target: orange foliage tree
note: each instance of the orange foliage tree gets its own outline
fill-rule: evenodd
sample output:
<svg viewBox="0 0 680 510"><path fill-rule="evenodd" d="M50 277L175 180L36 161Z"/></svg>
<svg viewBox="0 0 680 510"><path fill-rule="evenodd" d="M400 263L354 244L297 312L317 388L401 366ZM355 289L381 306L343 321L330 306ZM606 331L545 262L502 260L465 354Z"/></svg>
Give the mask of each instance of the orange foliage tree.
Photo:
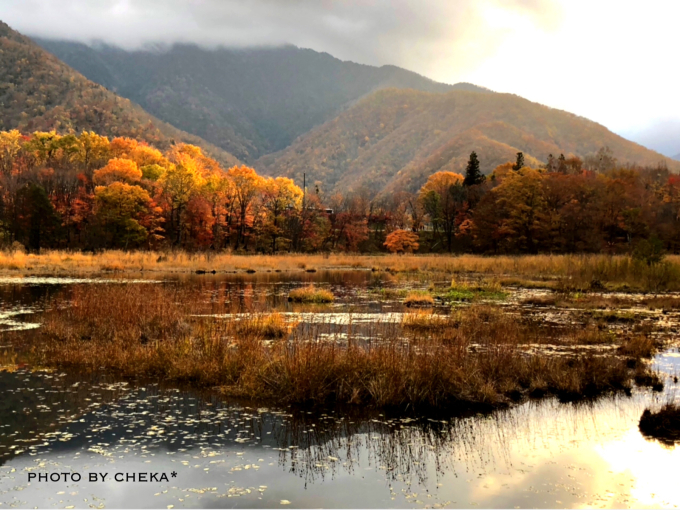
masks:
<svg viewBox="0 0 680 510"><path fill-rule="evenodd" d="M135 183L142 179L142 173L135 162L129 159L119 158L114 158L109 161L106 166L94 172L93 179L94 183L100 185L106 185L117 182Z"/></svg>
<svg viewBox="0 0 680 510"><path fill-rule="evenodd" d="M400 229L392 232L388 235L384 244L391 253L412 253L418 250L419 246L418 239L419 241L419 236L415 233Z"/></svg>

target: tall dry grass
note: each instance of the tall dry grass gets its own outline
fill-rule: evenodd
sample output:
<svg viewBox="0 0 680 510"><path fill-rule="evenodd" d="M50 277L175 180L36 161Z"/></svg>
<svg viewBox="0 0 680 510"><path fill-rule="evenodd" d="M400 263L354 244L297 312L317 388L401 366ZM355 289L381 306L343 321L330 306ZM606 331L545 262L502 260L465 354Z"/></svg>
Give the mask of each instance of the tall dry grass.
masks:
<svg viewBox="0 0 680 510"><path fill-rule="evenodd" d="M585 290L600 284L610 285L619 290L625 290L627 286L633 290L680 290L680 255L668 256L665 262L651 266L627 256L587 255L480 256L419 255L289 254L275 255L233 255L229 253L147 252L108 251L96 254L61 251L49 251L39 254L26 254L20 251L2 251L0 255L0 272L30 271L36 273L87 273L107 271L148 271L181 272L200 270L230 271L267 270L299 271L303 268L310 269L370 269L397 272L430 273L473 273L492 276L514 276L523 278L515 281L529 285L542 281L543 285L556 286L557 279L566 290Z"/></svg>
<svg viewBox="0 0 680 510"><path fill-rule="evenodd" d="M221 319L195 315L224 312L217 305L207 302L193 291L155 286L100 285L74 288L70 303L58 296L42 317L43 327L29 334L11 333L10 340L30 354L38 364L81 370L108 369L124 376L140 376L185 382L203 386L218 386L232 395L290 403L330 402L399 407L443 407L462 404L498 405L530 395L555 394L565 398L577 398L630 388L634 377L644 364L632 363L611 351L611 355L552 356L527 353L522 346L542 337L535 331L531 334L520 318L486 305L435 320L433 328L422 328L426 315L403 325L377 324L369 337L360 340L332 341L323 327L283 329L280 316L268 322L257 315L243 316L226 315ZM281 334L273 334L268 328L274 324Z"/></svg>

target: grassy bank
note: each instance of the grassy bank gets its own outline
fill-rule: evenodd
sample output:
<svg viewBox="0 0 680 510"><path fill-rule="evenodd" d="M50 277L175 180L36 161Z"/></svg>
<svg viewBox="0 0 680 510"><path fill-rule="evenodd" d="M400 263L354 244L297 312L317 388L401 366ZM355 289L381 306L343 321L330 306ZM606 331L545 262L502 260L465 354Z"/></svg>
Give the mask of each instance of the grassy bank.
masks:
<svg viewBox="0 0 680 510"><path fill-rule="evenodd" d="M450 274L467 273L502 277L497 282L504 286L544 287L571 291L603 290L680 290L680 256L669 256L663 263L650 266L627 256L575 255L498 256L396 255L308 254L268 255L233 255L228 253L142 252L109 251L97 254L85 254L77 252L53 251L37 255L6 251L0 253L0 272L7 274L82 274L108 272L132 272L149 271L153 272L238 271L296 271L320 269L363 269L377 271Z"/></svg>
<svg viewBox="0 0 680 510"><path fill-rule="evenodd" d="M75 287L70 301L57 297L42 316L43 327L28 334L13 332L6 336L36 364L75 370L109 370L124 376L157 378L208 387L219 386L228 394L287 403L338 403L419 408L471 404L500 405L530 396L556 395L568 400L631 388L636 378L650 385L656 380L643 361L639 337L612 337L593 329L585 335L582 327L552 332L490 306L477 306L444 317L424 312L406 316L401 324L375 323L369 337L331 334L331 327L298 328L278 315L257 314L225 315L220 318L197 316L225 311L192 291L156 286L99 286ZM573 347L618 342L619 352L614 348L596 354L575 350L572 355L557 356L525 349L527 344L560 344Z"/></svg>

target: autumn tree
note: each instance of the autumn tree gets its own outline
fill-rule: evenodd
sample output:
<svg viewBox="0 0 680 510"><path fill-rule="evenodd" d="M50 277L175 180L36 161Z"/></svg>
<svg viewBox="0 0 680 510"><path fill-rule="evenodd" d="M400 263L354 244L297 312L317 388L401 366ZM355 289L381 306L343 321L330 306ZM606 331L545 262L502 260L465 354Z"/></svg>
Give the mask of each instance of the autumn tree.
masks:
<svg viewBox="0 0 680 510"><path fill-rule="evenodd" d="M252 210L256 198L263 184L263 179L252 168L245 166L237 166L228 170L227 174L234 184L234 193L237 204L237 226L236 249L238 249L241 243L246 247L246 233L249 222L252 226L253 215Z"/></svg>
<svg viewBox="0 0 680 510"><path fill-rule="evenodd" d="M142 244L147 238L149 231L142 225L143 217L149 213L153 203L147 191L138 186L120 182L114 182L106 186L98 186L95 191L95 213L98 221L102 228L108 246L127 249Z"/></svg>
<svg viewBox="0 0 680 510"><path fill-rule="evenodd" d="M86 172L90 172L95 168L100 168L106 164L110 158L111 152L110 147L110 143L107 137L101 136L93 132L83 131L78 139L79 143L78 161L82 167Z"/></svg>
<svg viewBox="0 0 680 510"><path fill-rule="evenodd" d="M274 254L277 250L277 241L284 233L284 228L283 224L285 220L284 215L290 216L299 213L302 203L303 192L291 179L282 177L264 179L261 184L262 192L262 203L267 215L265 222L264 229L271 238L271 249ZM290 243L290 237L285 240Z"/></svg>
<svg viewBox="0 0 680 510"><path fill-rule="evenodd" d="M448 252L452 251L452 244L456 228L458 215L464 205L465 195L463 184L464 179L462 175L456 173L443 171L432 174L420 190L419 199L430 219L433 226L433 235L437 233L440 226L446 236Z"/></svg>
<svg viewBox="0 0 680 510"><path fill-rule="evenodd" d="M4 175L9 175L13 170L15 160L18 156L22 148L23 137L18 130L7 131L0 132L0 172Z"/></svg>
<svg viewBox="0 0 680 510"><path fill-rule="evenodd" d="M98 185L107 185L116 182L134 183L140 181L142 177L142 173L135 162L131 160L122 158L113 158L102 168L94 172L93 179L94 183Z"/></svg>
<svg viewBox="0 0 680 510"><path fill-rule="evenodd" d="M403 230L395 230L388 235L384 244L389 251L393 253L412 253L418 250L419 246L418 239L419 241L419 237L416 233Z"/></svg>
<svg viewBox="0 0 680 510"><path fill-rule="evenodd" d="M169 218L168 233L175 244L182 245L184 228L183 222L185 209L192 196L204 182L203 177L199 174L196 162L189 155L180 155L176 160L163 174L159 182L162 196L169 211Z"/></svg>
<svg viewBox="0 0 680 510"><path fill-rule="evenodd" d="M491 236L498 240L500 247L506 251L521 251L532 253L538 252L538 244L546 226L545 219L545 199L543 189L543 175L540 171L525 166L521 172L515 171L510 172L500 185L492 190L488 195L489 200L474 216L476 223L493 225L493 231L484 233L484 237ZM496 219L488 220L481 215L482 210ZM477 229L478 236L480 231Z"/></svg>

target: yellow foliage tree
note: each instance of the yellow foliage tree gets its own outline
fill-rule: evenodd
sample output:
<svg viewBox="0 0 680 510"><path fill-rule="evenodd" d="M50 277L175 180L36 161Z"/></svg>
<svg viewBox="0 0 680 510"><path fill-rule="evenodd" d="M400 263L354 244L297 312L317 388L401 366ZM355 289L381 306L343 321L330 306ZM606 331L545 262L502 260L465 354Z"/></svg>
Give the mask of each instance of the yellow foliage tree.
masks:
<svg viewBox="0 0 680 510"><path fill-rule="evenodd" d="M78 155L78 161L88 170L102 164L110 159L110 143L107 137L99 135L93 132L83 131L78 138L80 147Z"/></svg>
<svg viewBox="0 0 680 510"><path fill-rule="evenodd" d="M170 208L170 217L171 223L170 227L174 232L177 244L182 241L182 230L181 226L183 213L193 194L204 184L205 180L199 172L195 160L190 156L185 154L181 154L175 159L176 163L171 165L162 176L159 182L161 187L163 196Z"/></svg>
<svg viewBox="0 0 680 510"><path fill-rule="evenodd" d="M440 227L444 230L447 238L448 250L452 250L452 244L457 218L465 200L464 177L460 174L452 172L440 171L431 175L421 189L419 193L419 200L424 210L429 216L433 226L433 233L436 234Z"/></svg>
<svg viewBox="0 0 680 510"><path fill-rule="evenodd" d="M22 134L17 130L5 131L0 132L0 171L4 174L8 174L12 171L14 160L21 148Z"/></svg>
<svg viewBox="0 0 680 510"><path fill-rule="evenodd" d="M140 223L140 217L147 213L152 201L147 191L136 185L131 185L120 182L114 182L106 186L98 186L95 190L95 208L97 217L104 231L109 235L111 244L126 248L131 245L139 244L146 240L148 231Z"/></svg>
<svg viewBox="0 0 680 510"><path fill-rule="evenodd" d="M264 179L256 173L255 169L245 166L229 168L227 174L234 184L235 197L237 204L237 210L238 232L236 244L237 249L241 241L245 242L245 232L249 215L254 204L254 201L264 183Z"/></svg>
<svg viewBox="0 0 680 510"><path fill-rule="evenodd" d="M169 162L158 149L152 147L145 144L138 144L138 146L134 149L130 155L130 159L136 162L139 168L150 165L157 165L163 167L168 167Z"/></svg>
<svg viewBox="0 0 680 510"><path fill-rule="evenodd" d="M302 189L296 185L292 179L284 177L265 178L261 185L263 206L266 211L266 220L263 226L264 230L268 232L272 239L272 251L277 252L277 241L283 230L280 225L282 219L282 215L287 211L300 209L302 201L303 193Z"/></svg>
<svg viewBox="0 0 680 510"><path fill-rule="evenodd" d="M496 195L498 205L504 212L505 216L499 229L499 233L504 237L507 245L513 249L520 249L531 253L536 251L537 244L544 230L549 227L549 222L545 221L546 206L543 185L544 174L539 170L524 166L520 171L510 171L502 181L500 185L491 192Z"/></svg>

